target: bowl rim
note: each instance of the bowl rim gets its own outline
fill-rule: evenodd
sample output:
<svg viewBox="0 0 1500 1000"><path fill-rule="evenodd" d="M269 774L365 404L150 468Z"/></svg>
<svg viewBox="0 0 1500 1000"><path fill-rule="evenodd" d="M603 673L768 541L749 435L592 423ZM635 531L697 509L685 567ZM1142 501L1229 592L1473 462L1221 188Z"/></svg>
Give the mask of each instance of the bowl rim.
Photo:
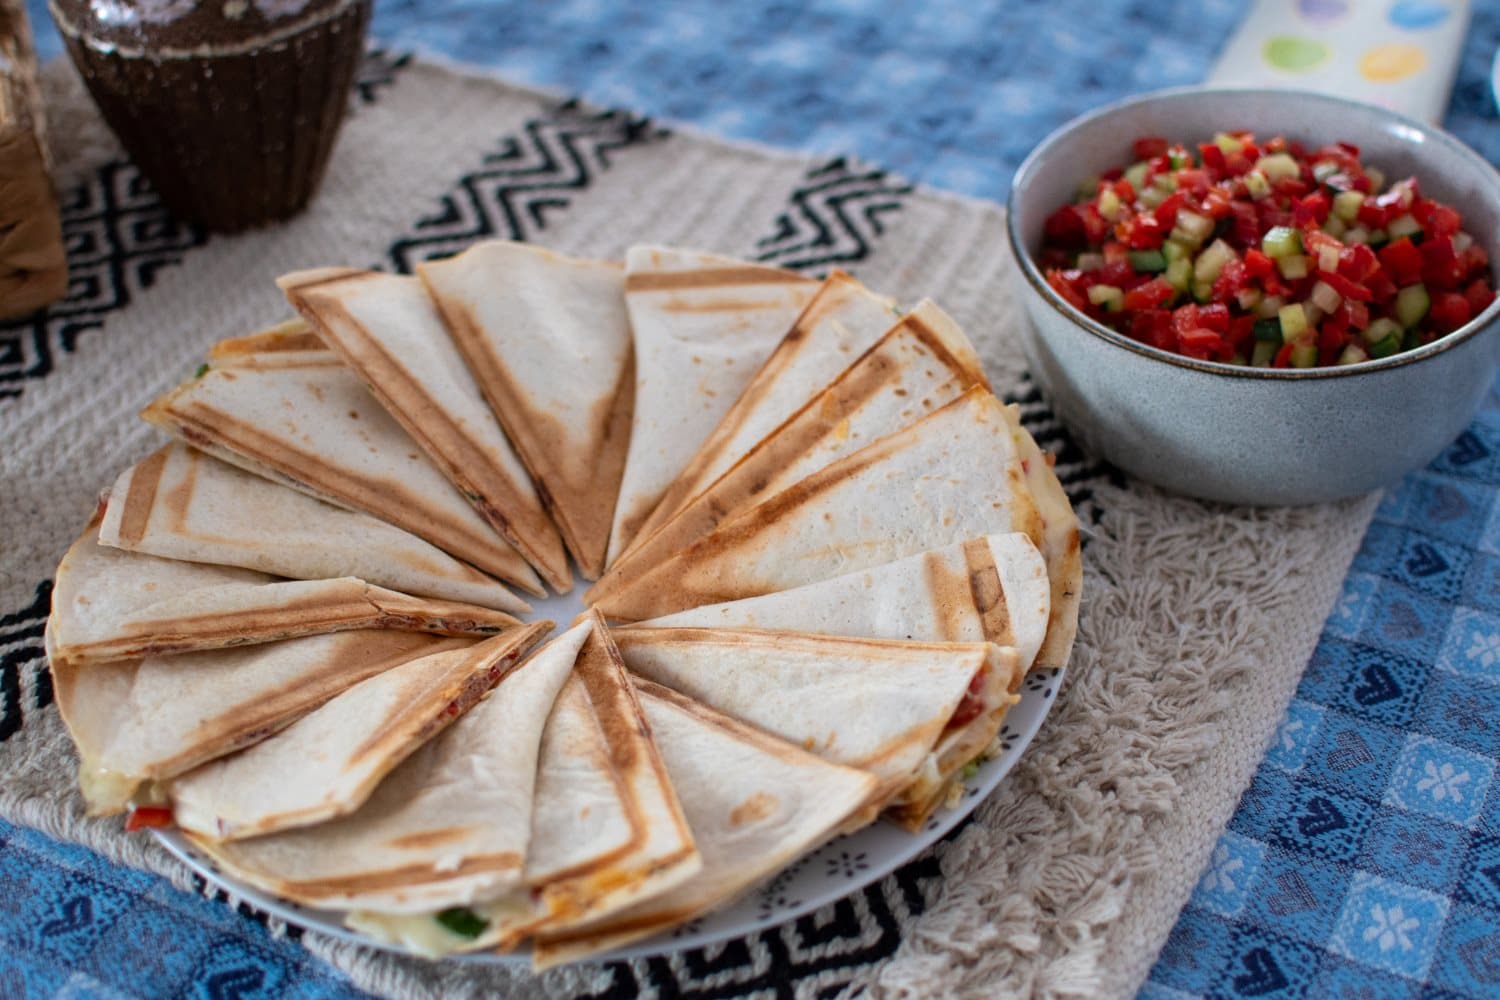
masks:
<svg viewBox="0 0 1500 1000"><path fill-rule="evenodd" d="M1044 301L1064 318L1100 339L1141 356L1210 375L1256 380L1283 381L1334 379L1396 369L1417 363L1456 348L1470 340L1500 318L1500 295L1489 307L1462 327L1420 347L1381 359L1371 359L1351 365L1316 366L1304 369L1261 368L1190 358L1137 341L1087 316L1073 307L1047 283L1022 240L1017 219L1018 193L1037 169L1043 155L1080 128L1129 108L1166 101L1218 95L1272 96L1278 99L1304 100L1375 113L1421 134L1424 141L1439 143L1448 153L1468 162L1489 176L1490 186L1500 195L1500 171L1446 130L1378 106L1318 92L1297 89L1244 86L1183 86L1156 90L1130 96L1076 116L1047 135L1032 150L1014 173L1006 205L1006 228L1009 245L1023 276Z"/></svg>

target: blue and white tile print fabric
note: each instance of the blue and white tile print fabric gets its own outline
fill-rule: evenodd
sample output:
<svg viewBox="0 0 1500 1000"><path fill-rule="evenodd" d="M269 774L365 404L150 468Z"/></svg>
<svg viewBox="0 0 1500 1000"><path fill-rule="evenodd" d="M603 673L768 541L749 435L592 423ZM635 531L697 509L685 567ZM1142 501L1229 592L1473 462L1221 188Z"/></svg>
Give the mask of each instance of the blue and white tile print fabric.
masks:
<svg viewBox="0 0 1500 1000"><path fill-rule="evenodd" d="M1220 841L1142 996L1154 1000L1182 995L1375 998L1426 995L1489 997L1500 995L1500 522L1500 397L1492 395L1478 419L1436 462L1389 493L1377 514L1312 661L1256 777Z"/></svg>

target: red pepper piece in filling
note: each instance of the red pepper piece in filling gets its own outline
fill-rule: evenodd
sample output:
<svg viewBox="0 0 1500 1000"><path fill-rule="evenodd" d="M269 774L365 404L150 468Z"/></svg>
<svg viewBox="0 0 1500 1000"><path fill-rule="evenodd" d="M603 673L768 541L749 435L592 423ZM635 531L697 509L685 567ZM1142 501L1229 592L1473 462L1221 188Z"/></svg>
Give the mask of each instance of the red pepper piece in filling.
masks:
<svg viewBox="0 0 1500 1000"><path fill-rule="evenodd" d="M172 810L166 807L142 806L132 810L125 822L125 831L132 832L147 828L164 828L172 826L174 821Z"/></svg>

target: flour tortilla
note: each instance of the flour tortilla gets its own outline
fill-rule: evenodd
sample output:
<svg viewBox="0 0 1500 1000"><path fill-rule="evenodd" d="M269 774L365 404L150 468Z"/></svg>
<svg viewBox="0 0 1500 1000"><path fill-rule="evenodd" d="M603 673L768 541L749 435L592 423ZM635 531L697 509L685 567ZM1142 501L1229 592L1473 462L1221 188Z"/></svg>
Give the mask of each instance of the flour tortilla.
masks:
<svg viewBox="0 0 1500 1000"><path fill-rule="evenodd" d="M701 860L614 646L599 620L590 618L573 629L586 635L574 673L560 692L543 735L524 887L503 897L474 904L472 909L488 926L471 939L447 931L431 913L407 916L355 912L345 920L352 927L428 956L483 949L508 948L542 928L554 931L605 916L672 888L700 871Z"/></svg>
<svg viewBox="0 0 1500 1000"><path fill-rule="evenodd" d="M327 350L262 349L267 339L300 342L306 335L288 331L276 336L259 335L218 345L203 373L148 405L142 418L222 460L348 509L362 511L416 534L444 551L535 595L546 594L533 568L483 520L337 355Z"/></svg>
<svg viewBox="0 0 1500 1000"><path fill-rule="evenodd" d="M442 651L412 660L356 684L277 734L241 752L208 763L171 781L168 791L176 824L183 829L213 840L236 840L323 822L350 813L366 801L378 783L404 759L474 705L550 631L553 623L543 620L465 648Z"/></svg>
<svg viewBox="0 0 1500 1000"><path fill-rule="evenodd" d="M878 342L718 479L620 561L589 591L588 598L598 603L623 582L680 551L730 517L874 441L905 428L976 385L989 388L976 353L960 328L936 305L925 299L884 334Z"/></svg>
<svg viewBox="0 0 1500 1000"><path fill-rule="evenodd" d="M90 815L120 813L143 782L165 780L264 739L352 685L416 657L469 645L470 640L391 631L365 630L327 634L239 648L76 666L51 656L52 636L50 626L47 635L54 687L60 712L79 752L79 781Z"/></svg>
<svg viewBox="0 0 1500 1000"><path fill-rule="evenodd" d="M762 595L830 578L985 534L1021 531L1036 540L1041 526L1002 405L990 392L976 386L951 403L900 432L878 440L732 518L699 541L656 566L597 604L606 615L626 622L654 618L702 605Z"/></svg>
<svg viewBox="0 0 1500 1000"><path fill-rule="evenodd" d="M337 352L493 529L521 553L554 589L565 593L572 584L567 558L556 529L548 517L526 471L491 412L421 281L414 277L348 269L327 269L292 273L277 280L290 302L329 347Z"/></svg>
<svg viewBox="0 0 1500 1000"><path fill-rule="evenodd" d="M241 841L215 842L189 834L196 844L228 873L265 891L307 905L388 913L424 913L500 896L520 886L528 847L541 733L551 707L574 665L575 650L553 641L506 675L487 697L438 736L420 747L382 780L368 800L353 813L325 823Z"/></svg>
<svg viewBox="0 0 1500 1000"><path fill-rule="evenodd" d="M975 728L966 741L989 747L1023 675L1015 650L988 643L941 643L828 636L795 632L707 628L634 628L620 630L616 637L627 666L634 673L686 695L732 717L767 731L833 762L869 771L881 780L868 807L876 811L891 802L929 801L932 781L945 781L968 760L955 761L945 774L938 761L940 740L955 741L957 728ZM981 701L975 718L950 727L955 711L970 691Z"/></svg>
<svg viewBox="0 0 1500 1000"><path fill-rule="evenodd" d="M691 609L615 630L621 636L638 627L679 628L687 627L786 630L828 635L941 642L989 642L1016 649L1021 670L1031 669L1049 631L1051 588L1044 560L1029 537L1017 532L974 538L881 565L783 591Z"/></svg>
<svg viewBox="0 0 1500 1000"><path fill-rule="evenodd" d="M495 241L475 245L454 258L418 265L418 271L437 304L453 338L535 482L583 576L594 580L603 571L612 519L628 447L633 396L631 331L625 306L623 269L616 263L570 258L523 244Z"/></svg>
<svg viewBox="0 0 1500 1000"><path fill-rule="evenodd" d="M417 536L371 516L337 507L226 463L174 441L121 473L111 490L98 537L101 544L158 557L243 568L290 579L313 580L352 576L387 589L519 613L530 611L529 606L498 581L457 560Z"/></svg>
<svg viewBox="0 0 1500 1000"><path fill-rule="evenodd" d="M635 401L629 447L609 543L608 562L616 561L674 480L788 330L819 285L792 272L698 251L655 246L632 246L626 256L625 298L631 324L635 362Z"/></svg>
<svg viewBox="0 0 1500 1000"><path fill-rule="evenodd" d="M827 762L797 747L651 682L641 681L635 685L647 723L682 805L702 860L702 871L674 888L593 923L537 937L533 962L539 969L586 957L673 927L728 902L795 859L818 846L868 802L879 781L873 774Z"/></svg>
<svg viewBox="0 0 1500 1000"><path fill-rule="evenodd" d="M879 340L899 317L894 301L872 292L845 273L836 270L828 276L792 326L639 529L635 539L642 542L700 492L714 482L763 439Z"/></svg>
<svg viewBox="0 0 1500 1000"><path fill-rule="evenodd" d="M519 623L510 614L482 607L408 596L352 578L311 581L287 581L248 570L177 561L99 545L97 516L57 566L50 623L53 659L64 662L96 662L265 642L327 632L369 628L384 628L470 636L491 635Z"/></svg>

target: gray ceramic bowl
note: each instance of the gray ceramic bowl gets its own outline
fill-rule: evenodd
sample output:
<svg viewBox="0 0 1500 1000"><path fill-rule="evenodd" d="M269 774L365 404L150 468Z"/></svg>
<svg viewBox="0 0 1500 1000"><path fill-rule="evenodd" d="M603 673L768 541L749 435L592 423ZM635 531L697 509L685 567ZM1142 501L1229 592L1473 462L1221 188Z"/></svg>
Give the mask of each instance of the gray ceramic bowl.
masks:
<svg viewBox="0 0 1500 1000"><path fill-rule="evenodd" d="M1340 140L1358 144L1364 160L1381 168L1388 179L1417 175L1424 193L1459 207L1468 230L1500 264L1500 175L1479 156L1443 131L1374 107L1320 95L1270 90L1208 90L1198 88L1157 92L1102 108L1064 126L1041 143L1019 168L1010 197L1008 227L1030 323L1024 345L1032 372L1057 412L1090 451L1127 472L1182 494L1249 505L1317 502L1367 492L1429 462L1464 429L1492 382L1500 359L1500 300L1462 329L1414 351L1344 367L1295 370L1257 369L1193 360L1141 344L1081 315L1049 288L1033 260L1048 214L1071 199L1079 180L1128 161L1133 138L1154 134L1193 144L1225 129L1249 129L1264 139L1280 133L1313 146Z"/></svg>

